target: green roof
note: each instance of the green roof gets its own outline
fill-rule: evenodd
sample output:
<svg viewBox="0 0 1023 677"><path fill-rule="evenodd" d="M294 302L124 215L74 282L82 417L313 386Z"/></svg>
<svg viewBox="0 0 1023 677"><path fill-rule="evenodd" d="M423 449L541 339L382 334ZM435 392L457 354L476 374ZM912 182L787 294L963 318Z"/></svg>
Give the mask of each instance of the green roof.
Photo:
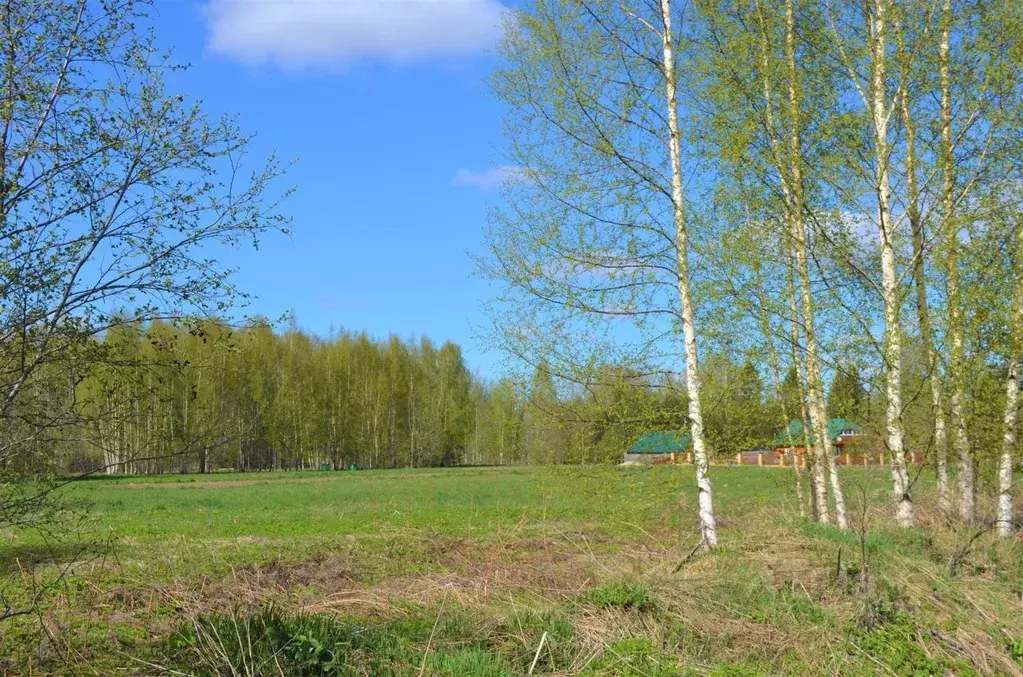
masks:
<svg viewBox="0 0 1023 677"><path fill-rule="evenodd" d="M796 446L804 446L804 441L803 426L801 422L794 420L789 423L786 429L780 430L775 437L774 442L775 446L788 446L790 435ZM860 432L862 427L847 418L834 418L829 421L828 428L829 436L831 440L835 440L843 430L851 429ZM811 429L810 436L810 444L815 444L815 434Z"/></svg>
<svg viewBox="0 0 1023 677"><path fill-rule="evenodd" d="M685 451L691 446L691 435L689 431L678 431L667 430L663 431L652 431L645 433L637 439L635 443L629 448L628 453L633 454L666 454Z"/></svg>

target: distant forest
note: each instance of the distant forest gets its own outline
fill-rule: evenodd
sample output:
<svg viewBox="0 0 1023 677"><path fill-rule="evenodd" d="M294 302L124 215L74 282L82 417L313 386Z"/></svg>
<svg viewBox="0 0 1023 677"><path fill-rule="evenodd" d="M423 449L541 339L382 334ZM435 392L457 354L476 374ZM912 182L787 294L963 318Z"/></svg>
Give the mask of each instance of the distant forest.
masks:
<svg viewBox="0 0 1023 677"><path fill-rule="evenodd" d="M194 321L115 327L91 346L101 366L77 380L55 372L23 413L22 421L42 431L21 447L27 466L42 448L55 449L53 471L147 473L309 469L380 468L456 465L604 462L616 460L640 432L653 429L685 429L687 405L684 384L670 375L653 378L606 366L596 382L577 386L554 377L543 363L524 376L491 381L473 374L465 363L460 347L450 342L438 346L428 338L376 340L364 333L342 332L324 339L291 327L279 332L261 321L237 329L215 321ZM707 398L707 428L714 455L727 457L739 451L769 446L781 424L781 408L752 362L736 363L724 354L710 354L701 367ZM830 388L830 410L878 430L883 424L882 402L865 391L856 372L838 370ZM81 423L39 426L39 419L47 410L73 412ZM782 390L791 412L798 407L799 384L790 370ZM926 416L920 416L920 436L926 435Z"/></svg>
<svg viewBox="0 0 1023 677"><path fill-rule="evenodd" d="M308 469L381 468L452 465L600 462L617 459L635 435L649 428L685 428L685 392L670 380L649 384L636 375L605 368L602 384L576 389L556 382L543 364L528 378L490 381L470 373L459 346L449 342L438 346L428 338L376 340L364 333L342 332L324 339L292 327L278 333L267 323L257 322L238 329L214 321L154 322L146 326L118 325L92 346L101 365L76 381L55 373L35 402L67 400L59 410L76 412L80 425L53 424L21 448L27 466L42 448L55 449L53 471L147 473ZM709 359L708 366L720 376L707 384L726 381L739 386L710 424L725 451L767 441L773 433L775 403L765 400L757 369ZM41 414L24 410L26 425Z"/></svg>

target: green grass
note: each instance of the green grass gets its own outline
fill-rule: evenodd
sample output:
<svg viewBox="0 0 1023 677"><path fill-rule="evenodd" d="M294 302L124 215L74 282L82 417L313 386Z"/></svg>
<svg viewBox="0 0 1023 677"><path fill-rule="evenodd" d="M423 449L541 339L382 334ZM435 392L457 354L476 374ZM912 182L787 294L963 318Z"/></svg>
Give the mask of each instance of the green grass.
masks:
<svg viewBox="0 0 1023 677"><path fill-rule="evenodd" d="M589 589L585 597L586 602L604 608L616 607L624 609L637 609L641 610L650 608L652 604L648 591L642 584L630 581L614 583Z"/></svg>
<svg viewBox="0 0 1023 677"><path fill-rule="evenodd" d="M540 521L597 522L633 515L642 522L653 516L672 517L671 512L649 502L659 493L675 493L647 477L629 483L641 488L635 493L603 487L603 478L557 476L525 469L497 472L490 470L453 469L444 471L333 473L289 473L205 477L194 483L163 478L163 482L143 484L140 479L89 482L76 487L74 494L92 503L101 523L123 535L155 541L187 532L200 539L248 537L322 538L343 535L403 533L419 527L450 536L471 537L527 521L531 527ZM581 501L588 486L614 500L590 505ZM237 482L252 482L243 486L217 486ZM148 515L143 524L136 518L139 514ZM663 486L679 482L663 481Z"/></svg>
<svg viewBox="0 0 1023 677"><path fill-rule="evenodd" d="M986 539L970 552L954 578L946 563L968 535L937 525L903 532L890 527L888 477L884 469L843 469L851 511L857 513L861 486L870 498L864 549L857 534L798 520L789 470L714 467L715 501L721 529L721 548L686 561L696 541L694 476L691 467L587 468L454 469L98 478L73 485L67 494L93 506L76 548L53 552L38 534L3 533L0 584L14 602L56 575L56 564L76 551L81 561L45 599L39 614L0 625L0 674L109 674L116 670L159 673L147 664L167 666L189 674L404 675L522 675L536 662L534 674L643 675L861 674L1010 673L1023 661L1023 557L1018 546ZM865 591L859 576L865 553L870 577ZM921 490L917 502L925 516L931 498Z"/></svg>

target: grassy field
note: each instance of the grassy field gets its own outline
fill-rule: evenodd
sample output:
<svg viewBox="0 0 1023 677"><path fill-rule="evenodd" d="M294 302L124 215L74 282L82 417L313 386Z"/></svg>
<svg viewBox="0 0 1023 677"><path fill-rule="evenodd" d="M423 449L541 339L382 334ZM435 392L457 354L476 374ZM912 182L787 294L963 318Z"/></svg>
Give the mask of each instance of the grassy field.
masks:
<svg viewBox="0 0 1023 677"><path fill-rule="evenodd" d="M0 674L383 675L542 675L1020 674L1023 658L1023 557L1020 546L952 528L934 519L927 492L918 492L922 527L901 533L890 528L888 476L884 469L845 469L844 481L857 528L847 534L799 520L789 470L774 468L714 468L722 548L695 557L695 496L691 468L458 469L105 478L80 482L68 494L92 505L91 516L72 545L54 553L37 534L2 533L0 553L4 590L16 600L55 575L57 562L79 553L79 562L48 595L38 614L0 624Z"/></svg>

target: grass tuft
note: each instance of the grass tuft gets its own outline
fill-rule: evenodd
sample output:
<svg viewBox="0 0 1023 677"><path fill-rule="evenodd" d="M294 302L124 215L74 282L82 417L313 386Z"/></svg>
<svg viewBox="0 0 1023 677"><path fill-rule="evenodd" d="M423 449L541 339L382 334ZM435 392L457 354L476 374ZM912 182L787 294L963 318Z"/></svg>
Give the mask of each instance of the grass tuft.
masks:
<svg viewBox="0 0 1023 677"><path fill-rule="evenodd" d="M653 604L648 591L642 584L634 582L616 582L607 585L591 588L586 592L585 601L594 606L601 608L611 608L634 609L641 611L652 609Z"/></svg>

